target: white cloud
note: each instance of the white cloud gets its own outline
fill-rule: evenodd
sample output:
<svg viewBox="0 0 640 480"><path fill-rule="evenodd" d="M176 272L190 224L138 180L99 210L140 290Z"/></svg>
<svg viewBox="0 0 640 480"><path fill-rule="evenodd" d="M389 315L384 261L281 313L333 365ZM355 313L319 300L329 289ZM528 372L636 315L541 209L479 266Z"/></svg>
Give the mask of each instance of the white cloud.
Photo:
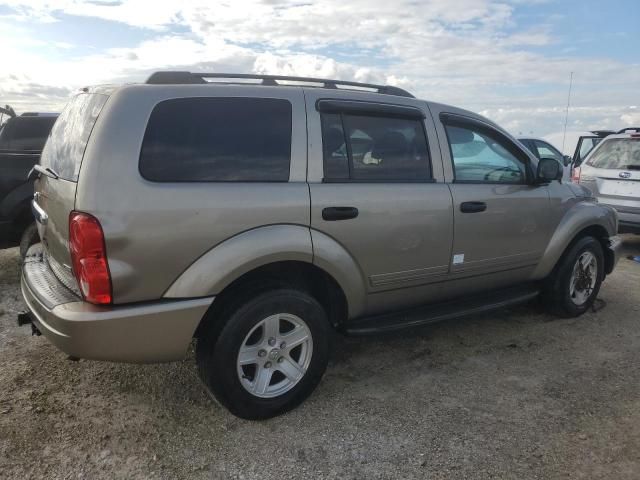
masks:
<svg viewBox="0 0 640 480"><path fill-rule="evenodd" d="M143 79L151 70L168 68L267 73L326 77L400 85L423 98L449 103L484 113L515 133L534 131L538 136L562 127L569 72L574 71L574 93L570 121L577 128L636 122L636 113L625 110L640 83L640 66L602 59L534 53L528 48L553 45L555 40L547 23L519 30L512 14L522 0L436 0L425 1L341 0L280 0L152 2L141 0L104 1L56 0L0 0L14 9L24 22L55 21L61 12L80 17L96 17L150 30L154 38L128 48L110 49L97 54L88 52L59 62L35 53L26 55L15 40L7 43L0 32L0 57L19 67L19 80L0 80L0 95L5 96L34 84L67 89L94 83ZM188 33L175 34L177 28Z"/></svg>

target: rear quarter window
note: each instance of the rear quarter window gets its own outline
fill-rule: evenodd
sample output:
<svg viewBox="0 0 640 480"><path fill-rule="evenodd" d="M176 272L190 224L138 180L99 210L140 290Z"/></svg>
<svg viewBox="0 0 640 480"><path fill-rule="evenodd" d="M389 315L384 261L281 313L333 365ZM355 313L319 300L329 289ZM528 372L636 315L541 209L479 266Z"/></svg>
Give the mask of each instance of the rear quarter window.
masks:
<svg viewBox="0 0 640 480"><path fill-rule="evenodd" d="M139 167L141 175L147 180L159 182L286 182L289 178L291 147L292 107L290 102L282 99L233 97L205 98L172 99L161 102L152 111L144 137L140 157Z"/></svg>
<svg viewBox="0 0 640 480"><path fill-rule="evenodd" d="M43 166L51 168L60 178L71 181L77 181L82 160L90 136L96 121L109 96L100 94L79 94L69 102L55 123L42 153L40 162Z"/></svg>

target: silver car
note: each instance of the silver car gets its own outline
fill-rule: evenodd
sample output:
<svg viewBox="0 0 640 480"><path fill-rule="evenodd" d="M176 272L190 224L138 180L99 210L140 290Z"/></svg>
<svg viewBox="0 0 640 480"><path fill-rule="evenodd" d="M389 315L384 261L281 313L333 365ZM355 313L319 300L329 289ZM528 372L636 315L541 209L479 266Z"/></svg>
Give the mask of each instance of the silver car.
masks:
<svg viewBox="0 0 640 480"><path fill-rule="evenodd" d="M624 130L620 133L607 136L591 151L580 166L574 169L574 181L590 189L601 204L610 205L618 211L620 232L640 233L640 128L630 128Z"/></svg>
<svg viewBox="0 0 640 480"><path fill-rule="evenodd" d="M537 159L498 125L472 112L418 99L396 87L309 78L158 72L143 84L85 89L72 99L56 123L37 167L33 206L42 243L29 251L23 267L22 292L30 313L20 316L71 357L128 362L158 362L182 359L195 337L198 373L215 397L233 413L244 418L267 418L294 408L316 388L327 366L333 333L370 334L430 323L542 297L546 307L561 316L578 316L589 308L618 259L617 216L614 209L597 203L587 188L558 181L563 173L556 159Z"/></svg>

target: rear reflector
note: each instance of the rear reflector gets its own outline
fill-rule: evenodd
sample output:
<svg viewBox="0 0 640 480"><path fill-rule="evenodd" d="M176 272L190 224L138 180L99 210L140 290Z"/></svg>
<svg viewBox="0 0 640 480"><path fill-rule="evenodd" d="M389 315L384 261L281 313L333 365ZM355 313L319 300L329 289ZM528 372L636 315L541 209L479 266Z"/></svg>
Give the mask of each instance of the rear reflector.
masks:
<svg viewBox="0 0 640 480"><path fill-rule="evenodd" d="M88 214L74 211L69 216L69 245L72 261L73 271L83 296L86 301L96 304L110 304L112 300L112 294L111 279L107 261L106 250L103 231L99 222L96 218Z"/></svg>
<svg viewBox="0 0 640 480"><path fill-rule="evenodd" d="M580 183L580 179L581 169L580 167L575 167L572 172L572 174L571 181L574 183Z"/></svg>

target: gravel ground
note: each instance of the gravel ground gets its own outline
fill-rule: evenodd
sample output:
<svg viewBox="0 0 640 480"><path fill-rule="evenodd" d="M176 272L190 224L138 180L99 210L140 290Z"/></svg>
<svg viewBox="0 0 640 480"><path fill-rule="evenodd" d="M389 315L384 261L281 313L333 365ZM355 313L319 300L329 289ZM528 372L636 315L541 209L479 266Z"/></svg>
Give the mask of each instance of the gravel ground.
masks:
<svg viewBox="0 0 640 480"><path fill-rule="evenodd" d="M28 328L15 326L15 314L23 308L19 290L19 263L17 249L0 251L0 479L46 478L131 479L191 478L196 479L239 478L415 478L524 479L533 478L640 479L640 265L622 257L615 273L606 280L600 295L607 307L578 319L558 320L529 305L437 325L402 334L371 338L338 338L334 358L321 385L307 402L287 415L264 422L246 422L233 417L210 399L196 377L192 352L185 362L144 366L81 361L72 363L42 337L31 337ZM625 236L625 254L640 255L640 236Z"/></svg>

